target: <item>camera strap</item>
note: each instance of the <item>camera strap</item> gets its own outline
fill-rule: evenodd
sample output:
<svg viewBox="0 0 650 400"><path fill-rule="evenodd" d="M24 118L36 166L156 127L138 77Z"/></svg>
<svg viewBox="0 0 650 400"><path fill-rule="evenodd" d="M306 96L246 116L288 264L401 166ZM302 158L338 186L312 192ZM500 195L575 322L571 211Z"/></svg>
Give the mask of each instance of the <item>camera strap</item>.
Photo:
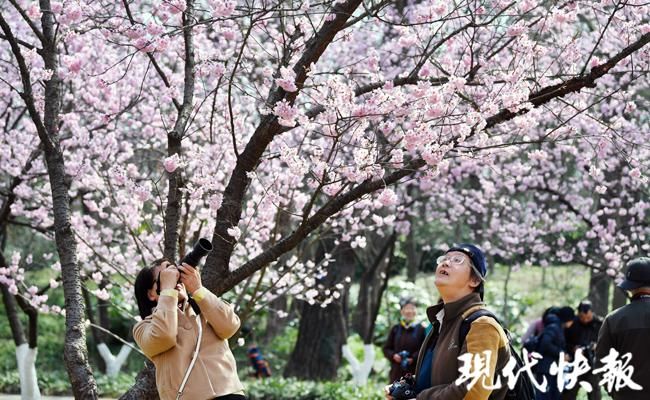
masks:
<svg viewBox="0 0 650 400"><path fill-rule="evenodd" d="M184 376L176 396L176 400L180 399L183 393L185 386L187 383L190 374L198 358L199 351L202 338L202 323L200 314L196 315L196 319L198 326L198 336L196 345L194 353L192 359Z"/></svg>

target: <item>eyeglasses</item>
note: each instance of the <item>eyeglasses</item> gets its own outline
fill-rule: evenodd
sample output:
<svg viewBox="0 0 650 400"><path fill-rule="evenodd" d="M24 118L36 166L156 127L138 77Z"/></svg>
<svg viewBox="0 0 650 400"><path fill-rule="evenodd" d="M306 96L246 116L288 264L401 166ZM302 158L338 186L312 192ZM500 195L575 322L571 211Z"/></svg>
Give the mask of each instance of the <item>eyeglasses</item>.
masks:
<svg viewBox="0 0 650 400"><path fill-rule="evenodd" d="M451 265L462 265L464 261L466 258L466 256L460 254L457 254L449 256L447 255L443 255L437 258L436 263L437 261L437 265L440 265L446 261Z"/></svg>

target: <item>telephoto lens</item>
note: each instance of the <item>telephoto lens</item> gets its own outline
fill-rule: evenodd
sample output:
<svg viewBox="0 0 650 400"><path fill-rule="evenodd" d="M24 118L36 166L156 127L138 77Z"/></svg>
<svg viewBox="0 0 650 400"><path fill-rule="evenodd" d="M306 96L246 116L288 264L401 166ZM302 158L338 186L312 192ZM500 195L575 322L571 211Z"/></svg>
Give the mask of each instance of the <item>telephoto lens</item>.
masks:
<svg viewBox="0 0 650 400"><path fill-rule="evenodd" d="M212 252L213 247L210 241L202 237L194 246L192 250L184 256L180 263L181 266L184 262L185 263L193 267L197 266L203 257L205 257L211 250ZM189 304L193 309L197 315L201 313L200 308L194 299L190 296L188 299Z"/></svg>
<svg viewBox="0 0 650 400"><path fill-rule="evenodd" d="M193 267L196 267L202 258L206 256L211 250L212 252L213 247L210 241L202 237L194 246L192 250L188 253L183 258L180 263L181 265L185 263Z"/></svg>

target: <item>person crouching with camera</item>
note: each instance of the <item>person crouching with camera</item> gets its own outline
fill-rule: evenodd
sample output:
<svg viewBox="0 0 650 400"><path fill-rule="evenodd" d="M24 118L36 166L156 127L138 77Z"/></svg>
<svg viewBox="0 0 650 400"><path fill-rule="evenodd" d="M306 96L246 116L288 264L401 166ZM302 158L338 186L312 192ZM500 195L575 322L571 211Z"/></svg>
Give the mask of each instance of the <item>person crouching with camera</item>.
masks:
<svg viewBox="0 0 650 400"><path fill-rule="evenodd" d="M135 284L135 295L142 320L134 326L133 335L136 342L156 367L156 385L161 400L182 398L196 400L245 400L243 386L238 377L235 359L227 342L239 329L240 321L232 306L202 286L199 270L185 263L177 267L166 260L160 260L138 272ZM199 316L190 305L188 292L201 310Z"/></svg>

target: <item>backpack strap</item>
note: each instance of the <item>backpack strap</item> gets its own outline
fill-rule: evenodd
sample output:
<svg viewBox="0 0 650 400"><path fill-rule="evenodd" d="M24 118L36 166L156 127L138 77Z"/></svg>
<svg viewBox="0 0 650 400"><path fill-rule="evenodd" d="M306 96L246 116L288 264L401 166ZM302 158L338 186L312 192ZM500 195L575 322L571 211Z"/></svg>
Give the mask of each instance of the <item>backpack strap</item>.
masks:
<svg viewBox="0 0 650 400"><path fill-rule="evenodd" d="M510 332L506 329L497 317L490 311L484 308L479 308L474 311L470 310L470 314L466 315L461 324L459 330L459 346L464 343L472 323L476 320L484 316L487 316L495 320L504 332L509 343L512 343Z"/></svg>
<svg viewBox="0 0 650 400"><path fill-rule="evenodd" d="M459 346L461 346L465 341L471 327L471 325L475 320L484 316L488 316L493 318L501 325L495 315L485 308L481 308L472 312L472 313L465 317L461 323L459 330Z"/></svg>

